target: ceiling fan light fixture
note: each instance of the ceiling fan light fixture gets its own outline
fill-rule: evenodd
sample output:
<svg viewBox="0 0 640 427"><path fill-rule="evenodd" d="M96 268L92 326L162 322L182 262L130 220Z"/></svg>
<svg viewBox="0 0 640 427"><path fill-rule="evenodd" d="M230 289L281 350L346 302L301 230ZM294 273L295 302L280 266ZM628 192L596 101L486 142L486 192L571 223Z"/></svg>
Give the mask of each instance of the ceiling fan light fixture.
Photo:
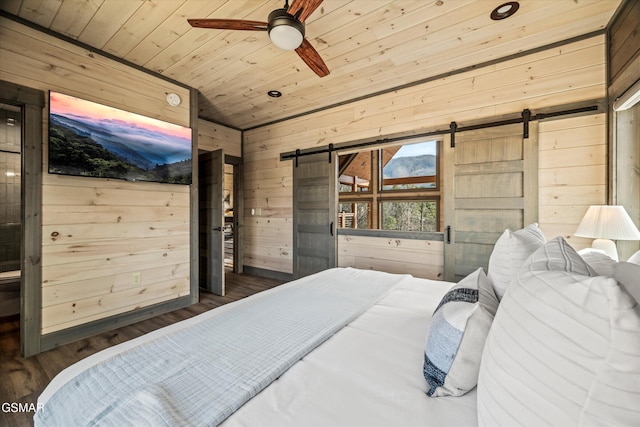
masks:
<svg viewBox="0 0 640 427"><path fill-rule="evenodd" d="M289 51L294 50L302 61L319 77L327 76L330 72L319 53L305 37L305 20L319 7L323 0L293 0L290 8L288 0L285 0L285 7L272 11L267 22L239 19L219 19L215 18L197 19L188 19L188 23L193 27L224 30L267 31L272 42L278 48Z"/></svg>
<svg viewBox="0 0 640 427"><path fill-rule="evenodd" d="M294 50L300 46L303 40L305 32L304 24L291 15L286 12L286 9L277 9L270 13L268 21L268 30L269 36L273 44L279 48L285 50Z"/></svg>

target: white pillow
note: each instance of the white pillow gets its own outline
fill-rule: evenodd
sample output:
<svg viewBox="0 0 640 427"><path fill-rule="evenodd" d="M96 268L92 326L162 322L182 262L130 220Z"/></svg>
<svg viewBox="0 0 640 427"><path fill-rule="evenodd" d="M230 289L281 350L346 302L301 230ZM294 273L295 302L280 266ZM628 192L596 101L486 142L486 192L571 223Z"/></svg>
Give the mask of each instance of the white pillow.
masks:
<svg viewBox="0 0 640 427"><path fill-rule="evenodd" d="M490 256L488 266L488 277L494 288L495 293L499 300L502 298L508 287L510 282L524 262L535 250L544 245L545 241L545 237L537 224L531 224L523 229L516 231L506 230L497 241Z"/></svg>
<svg viewBox="0 0 640 427"><path fill-rule="evenodd" d="M612 277L618 281L623 286L627 292L629 292L638 304L640 304L640 265L627 262L619 262L614 265Z"/></svg>
<svg viewBox="0 0 640 427"><path fill-rule="evenodd" d="M605 252L597 249L589 248L585 248L577 252L582 258L598 275L612 277L613 273L613 269L616 261L608 256Z"/></svg>
<svg viewBox="0 0 640 427"><path fill-rule="evenodd" d="M562 238L553 240L534 253L512 283L496 315L483 350L478 387L478 408L479 426L544 425L562 426L569 425L593 426L598 425L640 426L640 309L628 293L624 292L614 279L601 276L592 277L586 264Z"/></svg>
<svg viewBox="0 0 640 427"><path fill-rule="evenodd" d="M474 388L477 384L482 349L498 306L498 301L483 269L479 268L451 288L443 298L433 314L424 353L423 374L429 385L428 396L460 396Z"/></svg>
<svg viewBox="0 0 640 427"><path fill-rule="evenodd" d="M521 271L562 271L574 273L586 276L596 276L598 275L568 243L565 239L559 236L549 241L533 253L526 261L523 265Z"/></svg>
<svg viewBox="0 0 640 427"><path fill-rule="evenodd" d="M627 262L635 264L640 265L640 250L636 252L627 260Z"/></svg>

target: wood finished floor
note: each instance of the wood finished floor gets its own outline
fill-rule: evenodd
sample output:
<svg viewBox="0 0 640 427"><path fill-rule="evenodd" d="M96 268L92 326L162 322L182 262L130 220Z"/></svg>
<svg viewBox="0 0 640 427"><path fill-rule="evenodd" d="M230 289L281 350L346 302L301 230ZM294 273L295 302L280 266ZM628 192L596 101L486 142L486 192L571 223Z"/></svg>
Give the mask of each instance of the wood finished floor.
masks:
<svg viewBox="0 0 640 427"><path fill-rule="evenodd" d="M71 343L26 359L20 356L19 335L19 318L15 316L11 318L0 319L0 404L16 402L24 404L36 403L37 398L55 375L68 366L96 352L176 322L183 320L233 301L238 300L258 292L272 288L283 282L279 280L227 272L226 277L226 295L222 297L200 291L200 302L191 306L79 341ZM18 413L6 412L0 408L0 426L14 427L33 426L33 413Z"/></svg>

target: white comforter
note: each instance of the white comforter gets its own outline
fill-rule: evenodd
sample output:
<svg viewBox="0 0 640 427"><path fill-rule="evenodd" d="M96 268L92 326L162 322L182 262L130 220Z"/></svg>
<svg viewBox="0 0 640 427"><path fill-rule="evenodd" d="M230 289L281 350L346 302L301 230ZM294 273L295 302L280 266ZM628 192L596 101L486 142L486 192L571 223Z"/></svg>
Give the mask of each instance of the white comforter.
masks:
<svg viewBox="0 0 640 427"><path fill-rule="evenodd" d="M413 278L402 283L374 306L292 367L282 376L241 408L223 423L223 427L328 427L414 427L456 427L477 426L476 389L461 397L445 397L431 398L426 395L428 387L423 375L424 348L431 316L437 305L452 284L447 282Z"/></svg>

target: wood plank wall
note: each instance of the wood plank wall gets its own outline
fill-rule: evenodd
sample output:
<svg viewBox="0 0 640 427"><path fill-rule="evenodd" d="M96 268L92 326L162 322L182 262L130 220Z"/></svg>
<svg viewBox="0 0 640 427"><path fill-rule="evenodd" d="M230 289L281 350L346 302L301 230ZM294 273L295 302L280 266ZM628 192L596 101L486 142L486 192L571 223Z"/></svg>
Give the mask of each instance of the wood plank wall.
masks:
<svg viewBox="0 0 640 427"><path fill-rule="evenodd" d="M606 204L607 188L607 136L606 113L572 118L543 121L539 124L539 224L547 239L561 235L576 249L590 247L593 239L581 238L573 235L589 206L594 205Z"/></svg>
<svg viewBox="0 0 640 427"><path fill-rule="evenodd" d="M613 96L618 96L638 78L638 70L640 54L640 2L627 0L622 5L620 11L613 20L610 27L609 38L609 84L615 88L616 84L623 86ZM628 73L629 69L635 67L634 73Z"/></svg>
<svg viewBox="0 0 640 427"><path fill-rule="evenodd" d="M629 110L610 113L610 138L613 142L609 148L609 154L612 158L609 175L610 204L623 205L637 226L640 226L640 200L638 196L640 185L640 149L639 138L640 106L637 105ZM610 66L609 79L609 100L611 104L640 79L640 2L635 0L626 0L623 4L611 23L609 34L609 62ZM640 241L617 241L619 256L624 260L640 249Z"/></svg>
<svg viewBox="0 0 640 427"><path fill-rule="evenodd" d="M42 328L44 334L180 297L189 293L190 271L190 215L189 186L146 183L52 175L47 174L46 138L48 127L46 115L43 125L44 175L43 181ZM0 17L0 79L44 91L53 90L185 126L190 126L190 94L189 90L7 19ZM183 101L179 107L170 107L164 99L169 92L177 93ZM133 285L133 273L141 273L141 284Z"/></svg>
<svg viewBox="0 0 640 427"><path fill-rule="evenodd" d="M245 196L245 265L288 273L292 272L291 246L292 242L291 220L292 216L291 190L292 162L279 160L279 154L299 148L325 147L330 143L350 142L408 132L424 132L447 127L452 120L463 126L469 121L497 118L529 108L534 112L540 108L605 97L605 36L596 36L591 38L509 60L479 69L450 76L415 86L286 121L244 132ZM406 265L406 272L418 271L419 265ZM261 214L250 216L251 209Z"/></svg>
<svg viewBox="0 0 640 427"><path fill-rule="evenodd" d="M242 141L241 143L242 136L241 131L227 127L201 119L198 119L198 149L206 151L214 151L218 149L223 149L225 154L237 157L241 157Z"/></svg>
<svg viewBox="0 0 640 427"><path fill-rule="evenodd" d="M416 277L442 280L444 271L444 245L442 241L434 241L411 239L346 235L338 235L338 267L352 267L366 269L374 269L391 273L405 274L409 273Z"/></svg>

